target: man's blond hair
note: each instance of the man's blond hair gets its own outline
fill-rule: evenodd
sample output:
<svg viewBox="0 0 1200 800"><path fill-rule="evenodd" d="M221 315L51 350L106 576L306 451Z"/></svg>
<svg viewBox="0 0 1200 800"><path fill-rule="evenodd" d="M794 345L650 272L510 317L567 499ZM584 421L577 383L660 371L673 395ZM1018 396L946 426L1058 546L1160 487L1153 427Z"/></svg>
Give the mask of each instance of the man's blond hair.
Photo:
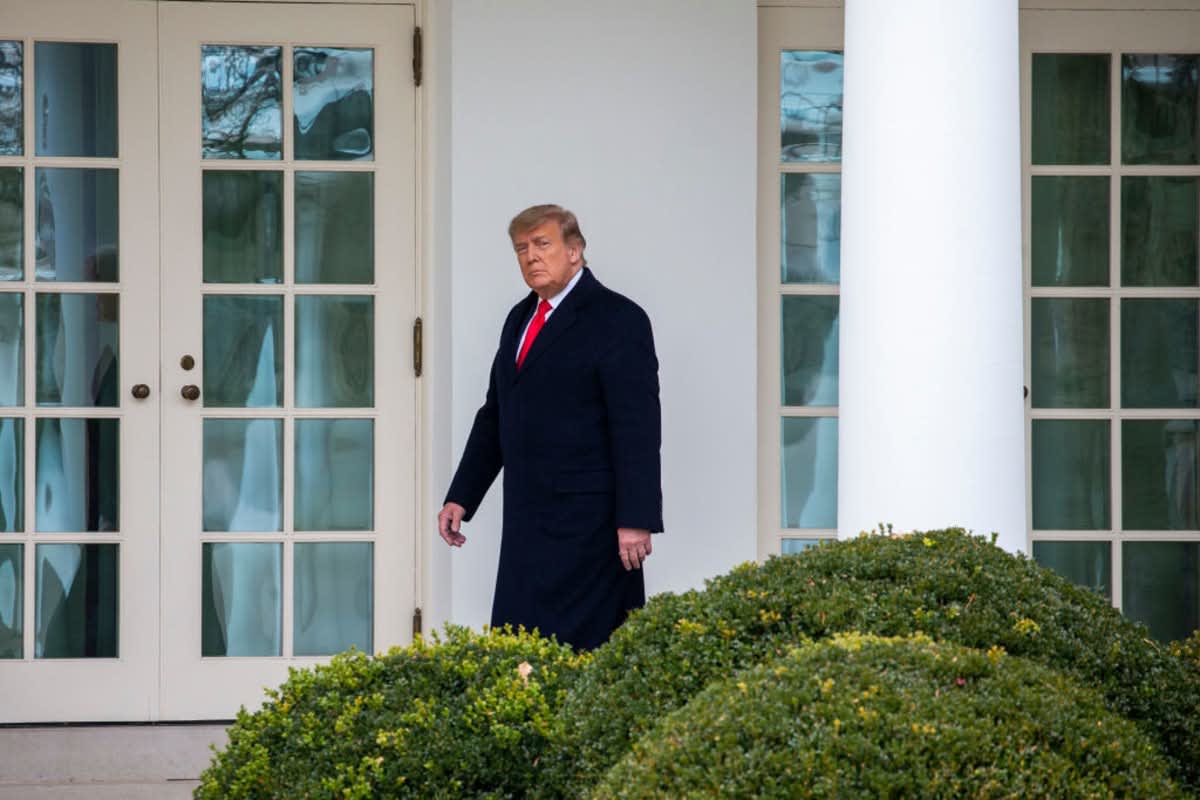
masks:
<svg viewBox="0 0 1200 800"><path fill-rule="evenodd" d="M542 204L529 207L517 214L510 223L507 233L511 239L549 221L555 221L559 226L563 241L569 245L578 245L581 256L581 264L586 265L587 261L583 251L586 247L586 240L580 229L578 221L574 213L556 204Z"/></svg>

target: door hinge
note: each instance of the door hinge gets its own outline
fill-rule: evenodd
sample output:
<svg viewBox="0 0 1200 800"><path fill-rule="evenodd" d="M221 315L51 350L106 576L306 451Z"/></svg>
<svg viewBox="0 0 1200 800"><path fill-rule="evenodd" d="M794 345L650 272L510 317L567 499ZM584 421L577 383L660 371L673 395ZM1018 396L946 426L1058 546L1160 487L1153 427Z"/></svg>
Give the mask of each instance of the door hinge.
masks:
<svg viewBox="0 0 1200 800"><path fill-rule="evenodd" d="M418 606L414 611L412 623L412 632L413 638L415 638L422 633L422 609Z"/></svg>
<svg viewBox="0 0 1200 800"><path fill-rule="evenodd" d="M415 86L420 87L422 83L423 71L423 45L422 28L418 26L414 28L412 48L413 52L412 64L413 70L413 78Z"/></svg>
<svg viewBox="0 0 1200 800"><path fill-rule="evenodd" d="M414 322L413 331L413 364L416 377L421 377L423 364L423 324L422 320L419 316Z"/></svg>

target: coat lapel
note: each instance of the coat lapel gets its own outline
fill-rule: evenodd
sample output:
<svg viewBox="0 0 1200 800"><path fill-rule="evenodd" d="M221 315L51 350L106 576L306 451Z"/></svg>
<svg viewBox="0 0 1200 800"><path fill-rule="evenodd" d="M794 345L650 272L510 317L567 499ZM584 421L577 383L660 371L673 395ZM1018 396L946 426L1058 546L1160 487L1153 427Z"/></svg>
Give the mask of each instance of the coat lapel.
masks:
<svg viewBox="0 0 1200 800"><path fill-rule="evenodd" d="M525 323L530 317L537 300L536 293L532 292L511 312L502 336L500 365L501 375L511 383L517 379L518 373L515 362L519 339Z"/></svg>
<svg viewBox="0 0 1200 800"><path fill-rule="evenodd" d="M516 379L529 370L542 354L551 349L558 338L576 322L579 307L586 303L589 296L599 285L589 269L584 267L584 272L579 281L558 307L553 312L530 347L520 369L516 370ZM516 333L518 339L525 320L523 317Z"/></svg>

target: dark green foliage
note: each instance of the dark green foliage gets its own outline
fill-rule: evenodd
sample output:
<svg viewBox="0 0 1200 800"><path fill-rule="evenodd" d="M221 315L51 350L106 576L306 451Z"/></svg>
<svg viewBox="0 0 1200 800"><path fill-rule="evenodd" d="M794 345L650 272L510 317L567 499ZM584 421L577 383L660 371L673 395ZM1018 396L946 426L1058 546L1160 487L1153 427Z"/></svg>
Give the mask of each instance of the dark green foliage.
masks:
<svg viewBox="0 0 1200 800"><path fill-rule="evenodd" d="M202 775L196 798L384 798L525 797L538 760L555 725L555 714L575 673L588 657L574 655L570 648L526 633L494 632L478 635L461 628L447 628L444 641L421 642L376 658L353 652L336 657L329 666L292 671L288 681L254 714L243 710L229 732L229 743Z"/></svg>
<svg viewBox="0 0 1200 800"><path fill-rule="evenodd" d="M933 642L927 638L889 639L847 634L796 649L782 658L711 684L687 705L659 722L607 775L592 796L599 799L716 796L755 798L877 798L881 797L964 798L1180 798L1160 753L1135 725L1108 712L1098 694L1078 688L1058 673L1023 659Z"/></svg>
<svg viewBox="0 0 1200 800"><path fill-rule="evenodd" d="M1193 791L1200 789L1200 671L1150 639L1144 628L1126 620L1098 596L963 531L954 529L902 537L874 536L818 547L797 556L773 559L762 565L744 565L711 582L706 591L657 597L619 629L577 679L563 707L564 736L549 752L539 787L542 796L580 795L599 783L605 772L658 720L689 701L709 683L779 655L799 643L850 630L889 637L924 632L934 639L986 650L996 647L1058 670L1100 693L1111 711L1137 723L1167 757L1176 780Z"/></svg>

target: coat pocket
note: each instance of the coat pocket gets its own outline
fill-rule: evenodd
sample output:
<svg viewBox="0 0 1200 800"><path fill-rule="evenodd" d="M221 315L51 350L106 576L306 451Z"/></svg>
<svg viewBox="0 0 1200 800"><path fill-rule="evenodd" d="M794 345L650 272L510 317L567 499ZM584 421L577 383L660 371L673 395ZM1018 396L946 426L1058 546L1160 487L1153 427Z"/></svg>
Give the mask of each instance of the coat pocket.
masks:
<svg viewBox="0 0 1200 800"><path fill-rule="evenodd" d="M563 494L578 493L612 493L614 489L614 477L611 470L603 469L599 470L577 470L560 472L554 477L553 486L555 493Z"/></svg>

